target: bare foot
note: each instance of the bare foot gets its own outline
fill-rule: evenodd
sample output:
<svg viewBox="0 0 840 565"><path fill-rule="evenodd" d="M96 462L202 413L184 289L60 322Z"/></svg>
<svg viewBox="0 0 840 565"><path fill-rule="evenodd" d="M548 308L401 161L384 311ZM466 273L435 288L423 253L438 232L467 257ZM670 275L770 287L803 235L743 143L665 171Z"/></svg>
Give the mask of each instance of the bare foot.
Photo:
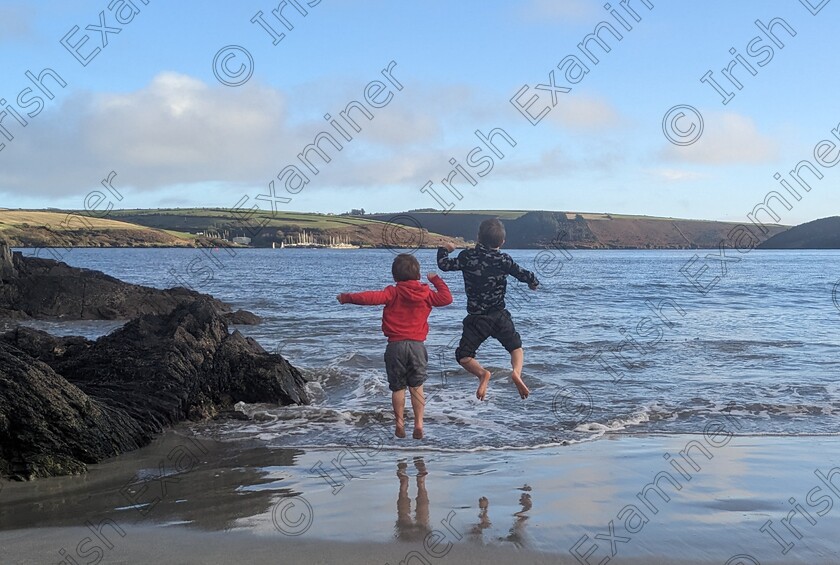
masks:
<svg viewBox="0 0 840 565"><path fill-rule="evenodd" d="M478 388L476 392L476 397L480 400L484 400L485 398L489 382L491 377L491 373L485 370L484 375L480 379Z"/></svg>
<svg viewBox="0 0 840 565"><path fill-rule="evenodd" d="M492 376L489 371L484 371L484 375L478 379L478 390L475 391L475 397L480 400L484 400L484 397L487 396L487 385L490 384L490 377Z"/></svg>
<svg viewBox="0 0 840 565"><path fill-rule="evenodd" d="M413 438L416 439L423 439L424 435L423 430L422 428L416 428L416 426L413 432Z"/></svg>
<svg viewBox="0 0 840 565"><path fill-rule="evenodd" d="M404 423L397 422L395 429L395 433L396 437L401 438L405 438L406 436Z"/></svg>
<svg viewBox="0 0 840 565"><path fill-rule="evenodd" d="M512 373L512 379L517 388L520 395L522 399L526 399L529 395L530 392L528 388L525 384L520 375L516 373Z"/></svg>

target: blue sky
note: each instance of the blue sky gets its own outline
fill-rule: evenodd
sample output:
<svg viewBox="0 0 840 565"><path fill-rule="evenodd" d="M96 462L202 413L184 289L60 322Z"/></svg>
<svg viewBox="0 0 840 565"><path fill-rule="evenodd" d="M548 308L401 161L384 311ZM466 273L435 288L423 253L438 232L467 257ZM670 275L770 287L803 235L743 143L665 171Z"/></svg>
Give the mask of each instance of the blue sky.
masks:
<svg viewBox="0 0 840 565"><path fill-rule="evenodd" d="M267 210L267 200L255 200L274 181L279 209L341 213L353 207L382 212L441 206L421 188L428 182L457 209L544 209L655 215L740 221L772 190L781 189L772 175L787 173L805 158L815 163L814 147L840 127L835 60L840 44L836 29L840 0L675 0L610 0L611 7L633 30L626 30L601 2L588 0L458 1L375 1L298 0L305 17L287 2L281 13L294 28L288 31L272 13L279 2L244 0L237 2L132 0L138 11L128 23L119 24L107 0L61 2L0 2L0 94L28 125L22 126L9 111L0 123L13 138L0 137L0 207L85 207L85 197L113 170L121 208L231 206L244 199ZM337 114L352 100L364 101L364 89L392 60L401 91L386 83L392 97L342 145L297 194L287 193L277 175L291 164L307 172L297 156L322 130L338 135L322 117ZM468 153L479 144L474 133L499 127L517 141L474 186L455 176L460 200L439 184L453 169L450 158L465 167ZM818 164L823 180L810 179L811 192L800 191L801 201L786 193L791 209L774 204L782 223L793 224L836 214L840 206L837 171ZM703 135L691 145L675 146L663 135L663 118L670 108L685 103L703 116ZM228 44L246 48L254 61L251 78L239 86L224 86L213 73L213 56ZM47 79L57 97L38 107L17 105L18 94L32 85L24 73L38 74L49 67L68 84L63 89ZM60 41L75 25L80 27L69 43L90 36L80 53L102 44L101 33L85 27L99 24L102 11L107 25L122 31L105 35L109 44L83 67ZM588 43L599 63L588 61L577 45L604 20L623 34L620 41L603 31L610 53ZM524 84L530 87L522 101L538 94L533 110L549 106L549 114L532 126L509 101ZM577 84L568 84L557 64L574 53L591 71ZM797 33L793 38L777 24L773 31L784 47L773 44L755 25L779 17ZM734 59L731 47L753 67L755 77L740 63L732 72L744 88L737 90L720 72ZM709 70L736 95L728 103L700 78ZM556 85L571 87L552 108L550 92L533 88L547 83L554 68ZM278 43L251 18L259 11L284 38ZM127 0L117 3L127 21L133 10ZM242 62L235 58L228 62L229 82L237 69ZM823 159L829 164L839 151L828 147ZM756 50L773 45L771 60ZM746 48L754 37L762 37L749 55ZM675 124L686 130L688 116Z"/></svg>

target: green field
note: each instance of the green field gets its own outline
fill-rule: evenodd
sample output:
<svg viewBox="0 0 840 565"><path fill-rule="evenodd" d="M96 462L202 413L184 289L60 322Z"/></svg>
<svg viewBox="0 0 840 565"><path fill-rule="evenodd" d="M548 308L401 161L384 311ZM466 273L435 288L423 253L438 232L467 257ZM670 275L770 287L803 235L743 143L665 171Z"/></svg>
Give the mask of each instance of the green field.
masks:
<svg viewBox="0 0 840 565"><path fill-rule="evenodd" d="M143 229L145 227L126 222L87 216L83 220L73 217L75 213L46 211L12 210L0 210L0 230L17 229L24 229L28 227L43 227L47 226L54 231L71 231L84 228L102 230L121 229L119 230Z"/></svg>
<svg viewBox="0 0 840 565"><path fill-rule="evenodd" d="M375 225L382 225L381 221L362 217L292 212L278 212L238 210L216 208L192 209L174 209L142 210L138 209L112 210L109 217L160 229L194 233L211 229L234 229L260 225L278 228L294 226L304 229L326 230Z"/></svg>

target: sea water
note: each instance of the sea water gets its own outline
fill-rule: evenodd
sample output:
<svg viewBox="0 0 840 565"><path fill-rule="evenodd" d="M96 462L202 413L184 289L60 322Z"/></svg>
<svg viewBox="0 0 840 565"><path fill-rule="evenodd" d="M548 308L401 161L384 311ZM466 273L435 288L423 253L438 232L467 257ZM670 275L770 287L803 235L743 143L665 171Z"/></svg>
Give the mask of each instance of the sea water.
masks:
<svg viewBox="0 0 840 565"><path fill-rule="evenodd" d="M196 424L197 432L231 440L253 439L272 447L352 447L376 437L378 448L447 451L523 449L595 440L612 433L703 433L712 423L735 417L739 434L750 435L840 434L840 314L831 294L840 276L840 251L751 251L723 264L705 257L718 251L670 250L664 251L574 250L547 269L545 251L507 250L522 267L538 271L542 284L537 291L510 293L518 281L509 278L509 307L525 348L524 378L532 393L522 401L510 381L509 355L492 339L480 348L477 358L494 373L485 402L475 399L476 379L459 368L454 357L466 304L460 272L442 273L455 298L451 306L433 309L430 321L425 440L398 439L389 434L394 422L383 361L386 339L381 332L381 307L339 305L336 294L382 288L391 283L390 265L396 253L389 250L262 249L212 250L181 249L73 249L62 258L71 265L99 270L126 281L163 288L182 283L260 315L263 324L235 328L258 341L267 351L279 352L304 372L313 401L309 406L248 405L243 408L253 419ZM113 322L38 322L31 324L55 333L95 337L114 328ZM710 266L699 281L706 287L720 277L705 293L687 278L700 264L684 269L696 254ZM422 272L437 271L434 250L416 250Z"/></svg>

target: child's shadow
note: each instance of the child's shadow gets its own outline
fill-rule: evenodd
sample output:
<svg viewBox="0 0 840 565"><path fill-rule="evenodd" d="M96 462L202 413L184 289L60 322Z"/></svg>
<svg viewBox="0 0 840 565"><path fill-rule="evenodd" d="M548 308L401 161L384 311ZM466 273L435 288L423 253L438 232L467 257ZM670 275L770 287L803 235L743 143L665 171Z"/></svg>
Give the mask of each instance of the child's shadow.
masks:
<svg viewBox="0 0 840 565"><path fill-rule="evenodd" d="M422 457L415 457L413 461L417 473L416 478L417 493L414 520L411 516L411 501L409 497L409 476L407 470L407 462L399 461L397 467L397 476L400 483L397 504L397 520L395 526L396 538L405 541L422 541L431 530L429 523L429 499L425 483L427 472L425 462Z"/></svg>
<svg viewBox="0 0 840 565"><path fill-rule="evenodd" d="M521 548L526 545L525 525L529 517L527 514L532 508L532 501L529 492L532 488L525 484L520 490L525 491L521 494L519 502L521 509L513 514L515 518L507 536L499 537L498 541L512 542L516 547ZM479 499L479 522L474 525L470 531L472 540L480 543L484 543L484 530L492 526L488 513L489 505L489 500L484 496Z"/></svg>

